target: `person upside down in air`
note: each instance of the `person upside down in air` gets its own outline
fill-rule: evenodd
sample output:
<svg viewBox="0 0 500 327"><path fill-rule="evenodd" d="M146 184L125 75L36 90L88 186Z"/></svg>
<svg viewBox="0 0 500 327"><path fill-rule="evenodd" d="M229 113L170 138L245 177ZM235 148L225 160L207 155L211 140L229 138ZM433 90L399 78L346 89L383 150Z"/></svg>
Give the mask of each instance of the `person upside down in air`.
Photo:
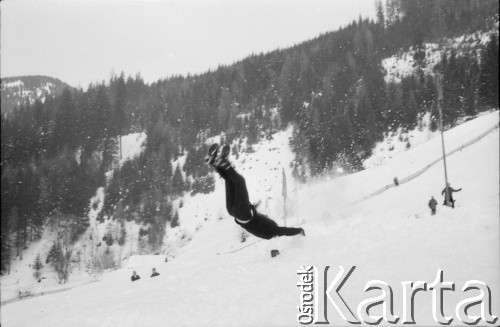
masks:
<svg viewBox="0 0 500 327"><path fill-rule="evenodd" d="M250 203L245 180L239 173L238 174L227 159L230 149L229 145L225 145L221 147L217 144L212 144L205 159L219 174L225 180L226 196L226 207L229 214L234 218L236 223L250 233L258 237L265 239L270 239L277 236L292 236L300 234L305 235L303 228L284 227L278 226L277 223L261 213L257 212L256 207Z"/></svg>

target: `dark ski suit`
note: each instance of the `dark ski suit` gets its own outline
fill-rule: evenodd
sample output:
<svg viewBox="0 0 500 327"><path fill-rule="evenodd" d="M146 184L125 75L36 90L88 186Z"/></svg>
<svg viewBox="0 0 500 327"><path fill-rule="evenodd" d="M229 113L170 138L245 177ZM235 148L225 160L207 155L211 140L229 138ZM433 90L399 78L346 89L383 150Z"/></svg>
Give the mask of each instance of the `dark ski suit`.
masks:
<svg viewBox="0 0 500 327"><path fill-rule="evenodd" d="M233 167L228 167L228 169L216 168L216 170L225 181L226 191L226 207L229 214L235 218L235 222L251 234L264 239L270 239L276 236L291 236L299 234L303 231L301 228L281 227L275 222L266 216L257 212L254 206L250 203L245 181L243 177L235 171Z"/></svg>
<svg viewBox="0 0 500 327"><path fill-rule="evenodd" d="M448 189L449 200L451 204L452 208L454 208L454 203L455 201L452 196L453 192L458 192L462 190L461 188L457 190L454 189L450 186L446 186L443 190L441 194L444 195L445 195L445 197L443 205L447 205L446 202L446 192Z"/></svg>
<svg viewBox="0 0 500 327"><path fill-rule="evenodd" d="M428 204L428 205L431 210L431 214L434 215L436 212L436 207L438 203L437 202L434 198L431 198Z"/></svg>

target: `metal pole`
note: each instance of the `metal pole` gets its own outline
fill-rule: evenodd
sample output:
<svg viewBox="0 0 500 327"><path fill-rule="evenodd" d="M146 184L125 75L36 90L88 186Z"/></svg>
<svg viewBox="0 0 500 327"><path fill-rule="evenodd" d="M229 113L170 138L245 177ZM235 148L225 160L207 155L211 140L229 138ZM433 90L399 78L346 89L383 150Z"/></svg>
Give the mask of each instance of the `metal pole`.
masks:
<svg viewBox="0 0 500 327"><path fill-rule="evenodd" d="M286 176L284 170L284 168L282 168L282 188L283 204L284 208L283 212L284 216L284 224L286 227L286 218L287 214L286 209L287 193L287 189Z"/></svg>
<svg viewBox="0 0 500 327"><path fill-rule="evenodd" d="M286 226L286 197L284 200L284 226Z"/></svg>
<svg viewBox="0 0 500 327"><path fill-rule="evenodd" d="M296 200L296 211L297 223L300 224L299 213L299 197L298 190L299 192L297 180L295 180L295 184Z"/></svg>
<svg viewBox="0 0 500 327"><path fill-rule="evenodd" d="M444 165L445 179L445 202L448 207L449 205L449 201L448 182L447 173L446 154L445 147L443 130L442 111L443 94L442 85L442 74L439 73L435 76L437 77L438 99L438 104L439 116L440 126L442 145L443 161Z"/></svg>

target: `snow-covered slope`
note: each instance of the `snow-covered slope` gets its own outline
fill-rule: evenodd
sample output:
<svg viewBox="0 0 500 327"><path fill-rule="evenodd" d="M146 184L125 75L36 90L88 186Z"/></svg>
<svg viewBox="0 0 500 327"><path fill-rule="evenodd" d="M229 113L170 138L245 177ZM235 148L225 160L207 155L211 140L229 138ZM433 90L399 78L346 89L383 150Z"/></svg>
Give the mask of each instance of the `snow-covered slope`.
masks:
<svg viewBox="0 0 500 327"><path fill-rule="evenodd" d="M44 103L47 96L60 94L64 88L70 88L72 87L58 79L46 76L20 76L16 77L10 77L2 78L1 85L1 113L8 113L16 106L25 105L28 100L32 105L37 99Z"/></svg>
<svg viewBox="0 0 500 327"><path fill-rule="evenodd" d="M425 75L433 75L434 67L441 61L443 54L450 55L451 51L455 51L457 56L467 55L472 53L479 57L481 48L488 43L492 35L498 37L498 20L494 29L486 32L477 32L460 36L455 38L444 38L438 43L424 43L425 58L423 61L424 66L423 69ZM386 73L385 78L385 82L400 82L402 78L415 74L417 67L414 57L417 50L412 47L406 51L401 49L398 54L382 60L382 65Z"/></svg>
<svg viewBox="0 0 500 327"><path fill-rule="evenodd" d="M1 301L15 301L19 296L38 295L58 291L93 282L100 279L107 272L101 270L101 266L113 268L121 263L122 258L127 258L137 250L137 237L140 226L134 222L125 222L122 226L114 220L107 220L103 223L98 223L97 218L103 207L105 196L104 187L96 189L96 195L90 199L88 219L91 227L83 234L75 245L73 252L74 260L69 282L63 285L59 284L56 273L50 265L46 263L46 259L56 237L56 233L47 226L41 238L29 244L28 248L22 253L22 260L18 257L14 257L10 269L10 274L1 277ZM144 149L146 134L142 132L129 134L122 137L122 156L117 164L121 166L126 161L138 157ZM123 247L118 246L117 242L110 247L102 246L102 237L110 231L115 232L121 228L134 237L128 237ZM34 271L32 266L38 254L44 266L40 272L42 277L40 282L36 281L33 276ZM109 263L95 262L105 251L111 252ZM112 170L107 176L112 177Z"/></svg>
<svg viewBox="0 0 500 327"><path fill-rule="evenodd" d="M179 232L182 228L193 238L173 259L166 262L157 256L134 257L122 268L103 277L101 281L58 293L9 304L2 307L1 322L3 326L239 326L283 326L298 325L296 320L299 295L297 269L302 265L332 266L331 281L341 266L347 269L357 267L340 292L346 302L356 306L363 300L381 293L362 291L367 281L375 279L383 280L394 288L394 314L402 315L402 281L425 281L429 284L435 280L438 269L444 269L444 280L455 282L456 292L445 291L444 314L455 318L452 324L460 323L455 315L455 306L459 301L478 294L467 294L461 291L465 281L474 279L484 281L491 288L493 313L497 315L500 297L499 254L499 137L498 128L485 137L448 158L449 178L453 187L464 189L456 195L457 209L439 206L436 216L430 216L426 203L432 194L441 202L440 193L444 185L442 164L435 165L417 178L365 201L352 203L391 181L393 177L409 175L440 156L440 138L436 137L392 158L384 158L377 167L335 179L322 179L301 187L294 193L295 185L288 175L289 200L288 224L301 224L306 229L307 237L280 238L269 241L259 241L251 236L244 243L240 243L240 231L224 210L222 184L219 179L214 194L196 196L184 202L180 227L169 232ZM290 155L287 145L287 132L281 132L271 143L261 143L259 152L233 160L247 180L252 200L268 200L268 206L261 209L281 223L281 167L288 174ZM497 110L445 132L445 139L450 150L460 146L500 122ZM437 325L432 316L432 297L429 291L416 295L415 319L419 325ZM331 324L348 325L330 304L328 317ZM129 279L134 268L142 279L133 283ZM279 249L282 254L276 258L270 258L270 249ZM148 277L153 266L162 274L154 278ZM379 314L382 306L375 306L371 314ZM476 315L480 306L473 306L469 312ZM196 231L199 221L205 222Z"/></svg>
<svg viewBox="0 0 500 327"><path fill-rule="evenodd" d="M147 137L145 132L140 132L136 133L132 133L121 137L121 142L122 150L121 157L119 161L120 167L126 160L131 160L140 155L140 154L144 149L146 138Z"/></svg>

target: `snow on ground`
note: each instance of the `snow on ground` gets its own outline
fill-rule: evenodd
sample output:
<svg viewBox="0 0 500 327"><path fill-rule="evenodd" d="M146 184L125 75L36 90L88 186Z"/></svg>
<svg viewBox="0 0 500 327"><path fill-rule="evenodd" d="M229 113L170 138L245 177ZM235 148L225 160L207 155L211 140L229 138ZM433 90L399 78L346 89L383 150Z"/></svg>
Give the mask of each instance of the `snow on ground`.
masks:
<svg viewBox="0 0 500 327"><path fill-rule="evenodd" d="M96 190L95 196L90 199L88 216L90 227L80 238L72 252L82 260L75 264L68 283L63 285L58 283L57 275L51 266L45 262L48 254L55 238L55 234L47 227L41 239L30 244L23 254L23 259L15 258L11 264L11 274L1 277L1 301L11 301L19 298L19 291L23 296L28 294L35 295L70 288L98 280L107 271L91 271L87 268L91 265L89 254L96 254L105 251L107 247L98 245L106 233L115 231L117 227L116 221L107 221L102 224L97 222L97 218L103 207L105 196L105 189L101 187ZM134 133L123 136L122 141L123 149L120 164L139 155L143 148L146 137L146 133ZM109 248L116 263L119 263L122 257L126 257L138 251L137 239L128 237L123 247L119 247L116 243ZM32 266L35 259L39 253L45 268L41 269L42 278L40 284L34 279ZM124 228L131 235L138 235L139 226L133 222L126 222ZM112 171L107 176L112 177Z"/></svg>
<svg viewBox="0 0 500 327"><path fill-rule="evenodd" d="M367 159L363 163L364 168L371 168L382 165L384 163L389 159L399 155L405 152L410 148L414 149L422 144L424 144L431 139L440 135L439 130L432 132L430 129L431 120L430 113L426 112L420 120L420 123L411 131L406 132L401 128L394 132L390 132L386 134L384 139L376 144L372 151L372 155ZM485 115L491 115L492 113L487 111L479 113L478 117L481 117ZM474 118L472 117L464 117L461 121L462 123ZM483 120L482 121L489 126L489 119ZM477 120L474 124L480 124L481 120ZM470 127L472 132L474 127ZM478 126L478 128L482 128L482 126ZM452 145L456 145L456 143L452 143ZM452 150L452 148L448 148L448 150Z"/></svg>
<svg viewBox="0 0 500 327"><path fill-rule="evenodd" d="M68 289L80 285L87 284L93 280L92 276L80 268L74 270L69 283L65 284L59 284L57 276L46 262L47 255L51 248L55 239L56 235L49 227L44 232L41 239L32 243L27 250L23 252L23 261L16 257L11 264L11 275L2 276L1 283L1 298L2 302L18 299L20 294L22 297ZM34 271L32 266L38 254L42 261L43 267L40 271L42 277L39 283L34 277Z"/></svg>
<svg viewBox="0 0 500 327"><path fill-rule="evenodd" d="M142 151L143 151L145 146L145 142L147 137L145 132L140 132L138 133L132 133L121 137L122 147L122 156L119 162L120 166L128 160L132 160L134 157L139 156Z"/></svg>
<svg viewBox="0 0 500 327"><path fill-rule="evenodd" d="M172 162L172 171L174 172L177 166L178 166L182 169L180 169L183 179L185 180L187 176L186 177L186 173L183 168L186 161L187 156L187 152L185 152Z"/></svg>
<svg viewBox="0 0 500 327"><path fill-rule="evenodd" d="M1 277L1 301L12 301L18 299L20 292L22 297L30 295L38 295L71 288L95 281L98 276L87 269L87 262L82 261L73 268L69 281L65 284L59 284L56 274L50 264L46 264L46 259L56 237L56 233L51 228L47 226L40 240L35 241L28 245L28 249L23 252L23 259L21 260L16 256L11 263L11 274ZM81 241L77 243L73 252L76 254L78 252L84 253L86 247L91 248L89 239L89 235L93 233L99 236L99 232L95 229L101 230L100 235L104 235L107 226L104 224L99 225L96 220L103 207L104 199L104 187L99 187L96 192L96 195L90 199L89 210L89 221L91 228L81 237ZM32 266L38 254L41 256L43 267L40 272L42 277L40 284L36 281L33 275L34 271Z"/></svg>
<svg viewBox="0 0 500 327"><path fill-rule="evenodd" d="M442 156L441 137L433 137L427 142L420 145L409 151L401 153L390 160L387 160L388 155L383 155L386 164L362 171L346 178L342 177L336 180L336 183L346 184L342 193L342 198L349 199L355 198L359 199L392 182L394 177L400 179L418 171ZM445 132L444 136L446 151L449 152L459 147L468 141L473 139L481 134L485 131L499 123L499 112L497 111L486 113L473 120L467 122ZM448 179L454 185L454 180L457 174L452 166L448 170ZM377 162L373 159L366 162ZM364 185L360 190L359 185ZM345 183L346 179L350 183Z"/></svg>
<svg viewBox="0 0 500 327"><path fill-rule="evenodd" d="M12 94L7 94L7 98L8 97L14 96L22 98L29 98L30 104L34 103L36 99L39 99L43 104L46 99L46 95L50 95L55 87L53 83L48 82L43 85L42 84L34 90L30 90L24 89L25 84L20 80L11 82L7 83L2 82L1 86L3 91L9 89L17 90L12 92ZM18 100L17 105L23 104L21 100Z"/></svg>
<svg viewBox="0 0 500 327"><path fill-rule="evenodd" d="M15 87L20 88L25 85L24 84L21 80L16 80L18 81L15 81L7 83L2 83L4 88L11 88Z"/></svg>
<svg viewBox="0 0 500 327"><path fill-rule="evenodd" d="M218 179L215 193L205 195L196 195L182 207L181 226L194 235L193 240L185 246L175 259L164 263L163 256L132 257L124 268L108 273L100 281L59 293L25 300L3 306L1 320L3 326L219 326L285 326L298 325L296 319L299 296L297 269L303 265L316 265L321 270L328 264L333 271L330 282L341 266L347 269L357 266L342 288L341 295L354 309L363 300L381 293L374 291L364 293L363 288L369 280L378 279L387 282L394 289L394 314L402 315L402 281L425 281L429 284L435 280L438 269L444 269L444 280L455 282L456 291L445 291L444 314L455 318L452 325L459 323L455 315L455 305L462 299L477 295L475 291L461 292L465 280L478 279L491 287L493 314L499 315L500 286L499 221L499 135L497 130L468 147L448 157L449 178L453 187L463 189L456 195L457 209L439 206L436 216L430 216L427 203L431 195L442 201L440 194L444 184L442 165L435 165L418 178L355 205L350 204L384 184L395 175L411 173L440 156L440 138L436 137L391 159L385 159L381 166L335 179L326 179L302 186L297 192L298 216L308 235L262 241L250 236L245 243L240 243L238 227L223 209L223 193ZM270 142L256 146L257 153L242 156L234 161L235 167L246 177L252 200L268 200L267 210L260 209L281 223L278 206L281 187L279 164L286 168L291 155L287 142L287 132L281 132ZM497 110L445 132L445 137L449 150L458 147L499 122ZM430 291L416 294L415 319L419 325L437 325L432 316ZM330 304L328 317L331 324L347 325ZM131 283L130 278L133 269L138 270L141 280ZM281 255L273 259L269 255L270 249L280 249ZM154 278L148 277L153 266L162 274ZM375 306L370 313L379 314L382 306ZM470 314L478 314L479 305L470 309ZM198 231L196 223L208 219ZM287 186L294 188L290 178Z"/></svg>
<svg viewBox="0 0 500 327"><path fill-rule="evenodd" d="M424 59L425 66L423 69L425 75L433 75L434 68L441 60L443 53L450 54L452 50L456 51L457 56L460 56L477 51L489 41L491 35L498 35L498 21L495 29L485 32L477 32L460 36L455 38L444 38L439 44L435 43L425 43L425 61ZM402 78L415 74L417 66L414 60L416 50L411 46L408 51L401 50L398 54L382 60L382 65L386 72L385 79L386 83L392 82L400 82Z"/></svg>
<svg viewBox="0 0 500 327"><path fill-rule="evenodd" d="M282 172L284 168L290 195L295 185L291 176L290 165L294 157L289 147L289 138L291 134L291 129L274 134L272 139L263 141L253 146L250 152L244 140L235 140L231 146L237 146L244 150L237 156L232 155L231 162L246 179L250 200L253 204L260 202L259 209L270 215L279 223L284 223L283 219ZM172 229L167 229L166 241L169 255L175 256L186 251L191 248L196 248L203 244L211 243L218 252L229 249L237 244L241 238L241 230L234 223L225 209L225 186L222 178L216 176L215 192L208 194L185 195L182 199L182 207L178 210L180 218L180 227ZM200 231L209 228L215 225L222 226L227 229L227 237L235 241L225 242L215 239L208 240ZM293 214L294 204L290 201L287 205L288 214ZM214 142L213 138L207 142ZM179 248L186 244L185 248ZM181 240L177 238L184 236Z"/></svg>
<svg viewBox="0 0 500 327"><path fill-rule="evenodd" d="M365 168L370 168L378 166L382 164L387 160L399 154L407 151L409 147L414 148L426 142L439 133L438 131L433 132L429 129L430 125L430 113L427 112L421 119L421 123L411 131L406 132L400 127L397 131L388 133L385 137L383 141L377 143L372 151L372 155L362 163Z"/></svg>

